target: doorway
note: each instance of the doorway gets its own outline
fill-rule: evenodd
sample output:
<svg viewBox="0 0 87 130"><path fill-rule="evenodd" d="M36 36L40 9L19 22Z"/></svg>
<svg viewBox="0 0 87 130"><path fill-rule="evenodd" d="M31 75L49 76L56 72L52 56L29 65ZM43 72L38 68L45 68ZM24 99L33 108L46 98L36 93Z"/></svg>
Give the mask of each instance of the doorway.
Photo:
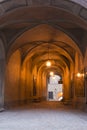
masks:
<svg viewBox="0 0 87 130"><path fill-rule="evenodd" d="M48 91L47 89L47 96L48 94L47 99L49 101L62 101L63 99L63 86L62 77L59 75L52 75L48 77L48 82L47 87Z"/></svg>

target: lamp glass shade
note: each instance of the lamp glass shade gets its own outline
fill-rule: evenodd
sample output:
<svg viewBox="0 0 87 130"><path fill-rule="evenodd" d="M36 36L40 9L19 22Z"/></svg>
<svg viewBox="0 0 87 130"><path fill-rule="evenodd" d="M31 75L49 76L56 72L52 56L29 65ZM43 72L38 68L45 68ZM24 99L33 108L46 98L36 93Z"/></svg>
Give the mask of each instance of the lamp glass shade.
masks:
<svg viewBox="0 0 87 130"><path fill-rule="evenodd" d="M51 62L49 61L47 61L46 64L47 67L50 67L51 66Z"/></svg>

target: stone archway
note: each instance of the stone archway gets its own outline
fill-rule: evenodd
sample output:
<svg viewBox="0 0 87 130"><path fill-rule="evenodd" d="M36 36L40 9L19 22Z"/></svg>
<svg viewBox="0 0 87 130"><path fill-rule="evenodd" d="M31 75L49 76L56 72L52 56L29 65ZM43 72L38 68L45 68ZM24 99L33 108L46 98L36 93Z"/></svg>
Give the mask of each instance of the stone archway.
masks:
<svg viewBox="0 0 87 130"><path fill-rule="evenodd" d="M86 44L84 36L85 35L87 36L86 32L87 28L87 21L86 23L87 18L85 6L83 8L83 5L78 3L77 0L68 0L70 1L60 0L35 0L37 1L31 0L22 0L20 3L20 0L15 1L13 0L9 1L3 0L0 7L1 11L0 24L1 30L5 35L7 39L7 51L6 49L7 54L6 55L8 64L6 67L6 71L8 67L9 75L7 72L7 81L9 76L11 84L8 85L8 80L6 83L6 89L8 90L9 87L10 93L13 91L12 86L16 86L16 90L15 93L17 97L16 99L14 94L14 96L12 102L19 99L24 100L31 98L31 96L33 96L32 92L33 88L33 78L36 78L38 68L43 65L47 58L47 49L48 44L50 44L51 54L55 58L55 62L51 61L54 63L53 67L59 67L59 64L65 71L64 85L66 86L66 92L70 93L69 89L67 88L71 88L71 81L72 82L74 82L74 78L77 72L83 70L83 66L79 65L80 61L82 62L83 57ZM39 88L44 90L44 86L43 88L40 87L41 85L45 86L41 81L41 77L42 69L40 72L40 76L37 76L40 78L40 82L36 84ZM80 93L81 92L78 86L77 86L76 91L79 92L77 95L81 96ZM9 95L9 101L11 98L9 92L7 92L7 97L5 98L7 102L8 97ZM18 65L19 70L15 71L16 65ZM15 72L15 78L14 77L12 81L12 76ZM67 70L63 68L67 65ZM18 89L21 85L21 89L19 91ZM66 82L67 78L71 78ZM25 64L22 66L21 62ZM44 72L45 71L45 67L43 67ZM65 65L63 62L61 61L65 61ZM67 101L69 97L69 93L67 99ZM66 70L67 72L67 77L66 76ZM7 22L7 20L8 16L9 18ZM18 60L20 62L17 62L17 58ZM20 82L19 84L20 80L21 78L21 84ZM76 85L77 84L73 85L72 86L76 86ZM78 56L78 60L77 62L77 58ZM11 67L10 69L10 65L11 63ZM60 62L60 64L57 63ZM11 68L12 72L10 70ZM39 52L37 51L40 50ZM20 52L15 52L18 51ZM17 78L18 75L18 80ZM17 95L20 94L19 96Z"/></svg>
<svg viewBox="0 0 87 130"><path fill-rule="evenodd" d="M55 74L52 70L49 74L47 85L47 100L50 101L62 101L63 99L63 86L62 77L60 75L56 74Z"/></svg>

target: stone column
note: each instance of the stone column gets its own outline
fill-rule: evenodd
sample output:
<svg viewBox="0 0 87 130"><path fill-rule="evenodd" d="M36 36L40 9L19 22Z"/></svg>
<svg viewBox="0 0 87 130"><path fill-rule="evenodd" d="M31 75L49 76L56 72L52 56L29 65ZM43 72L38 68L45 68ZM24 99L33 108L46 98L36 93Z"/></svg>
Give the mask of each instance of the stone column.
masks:
<svg viewBox="0 0 87 130"><path fill-rule="evenodd" d="M66 104L70 103L70 73L68 69L67 67L64 73L64 103Z"/></svg>
<svg viewBox="0 0 87 130"><path fill-rule="evenodd" d="M84 61L84 73L85 75L84 74L85 86L85 101L87 105L87 46L86 49ZM85 43L86 43L86 42L85 41Z"/></svg>
<svg viewBox="0 0 87 130"><path fill-rule="evenodd" d="M5 76L5 60L1 59L0 60L0 111L4 110L4 88L5 80L4 82Z"/></svg>
<svg viewBox="0 0 87 130"><path fill-rule="evenodd" d="M84 78L85 82L84 86L85 84L85 102L87 105L87 67L85 67L85 73Z"/></svg>

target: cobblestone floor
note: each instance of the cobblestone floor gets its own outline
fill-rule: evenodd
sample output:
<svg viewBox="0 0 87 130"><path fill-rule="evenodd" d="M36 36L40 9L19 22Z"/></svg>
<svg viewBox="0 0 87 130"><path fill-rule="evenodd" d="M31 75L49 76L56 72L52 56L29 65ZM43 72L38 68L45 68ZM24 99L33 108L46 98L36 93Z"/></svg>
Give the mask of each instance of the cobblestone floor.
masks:
<svg viewBox="0 0 87 130"><path fill-rule="evenodd" d="M72 108L68 106L64 106L56 102L43 102L41 103L34 103L24 106L16 107L8 109L10 110L5 110L5 111L0 113L0 130L87 130L87 113L83 112L79 110L72 109Z"/></svg>

